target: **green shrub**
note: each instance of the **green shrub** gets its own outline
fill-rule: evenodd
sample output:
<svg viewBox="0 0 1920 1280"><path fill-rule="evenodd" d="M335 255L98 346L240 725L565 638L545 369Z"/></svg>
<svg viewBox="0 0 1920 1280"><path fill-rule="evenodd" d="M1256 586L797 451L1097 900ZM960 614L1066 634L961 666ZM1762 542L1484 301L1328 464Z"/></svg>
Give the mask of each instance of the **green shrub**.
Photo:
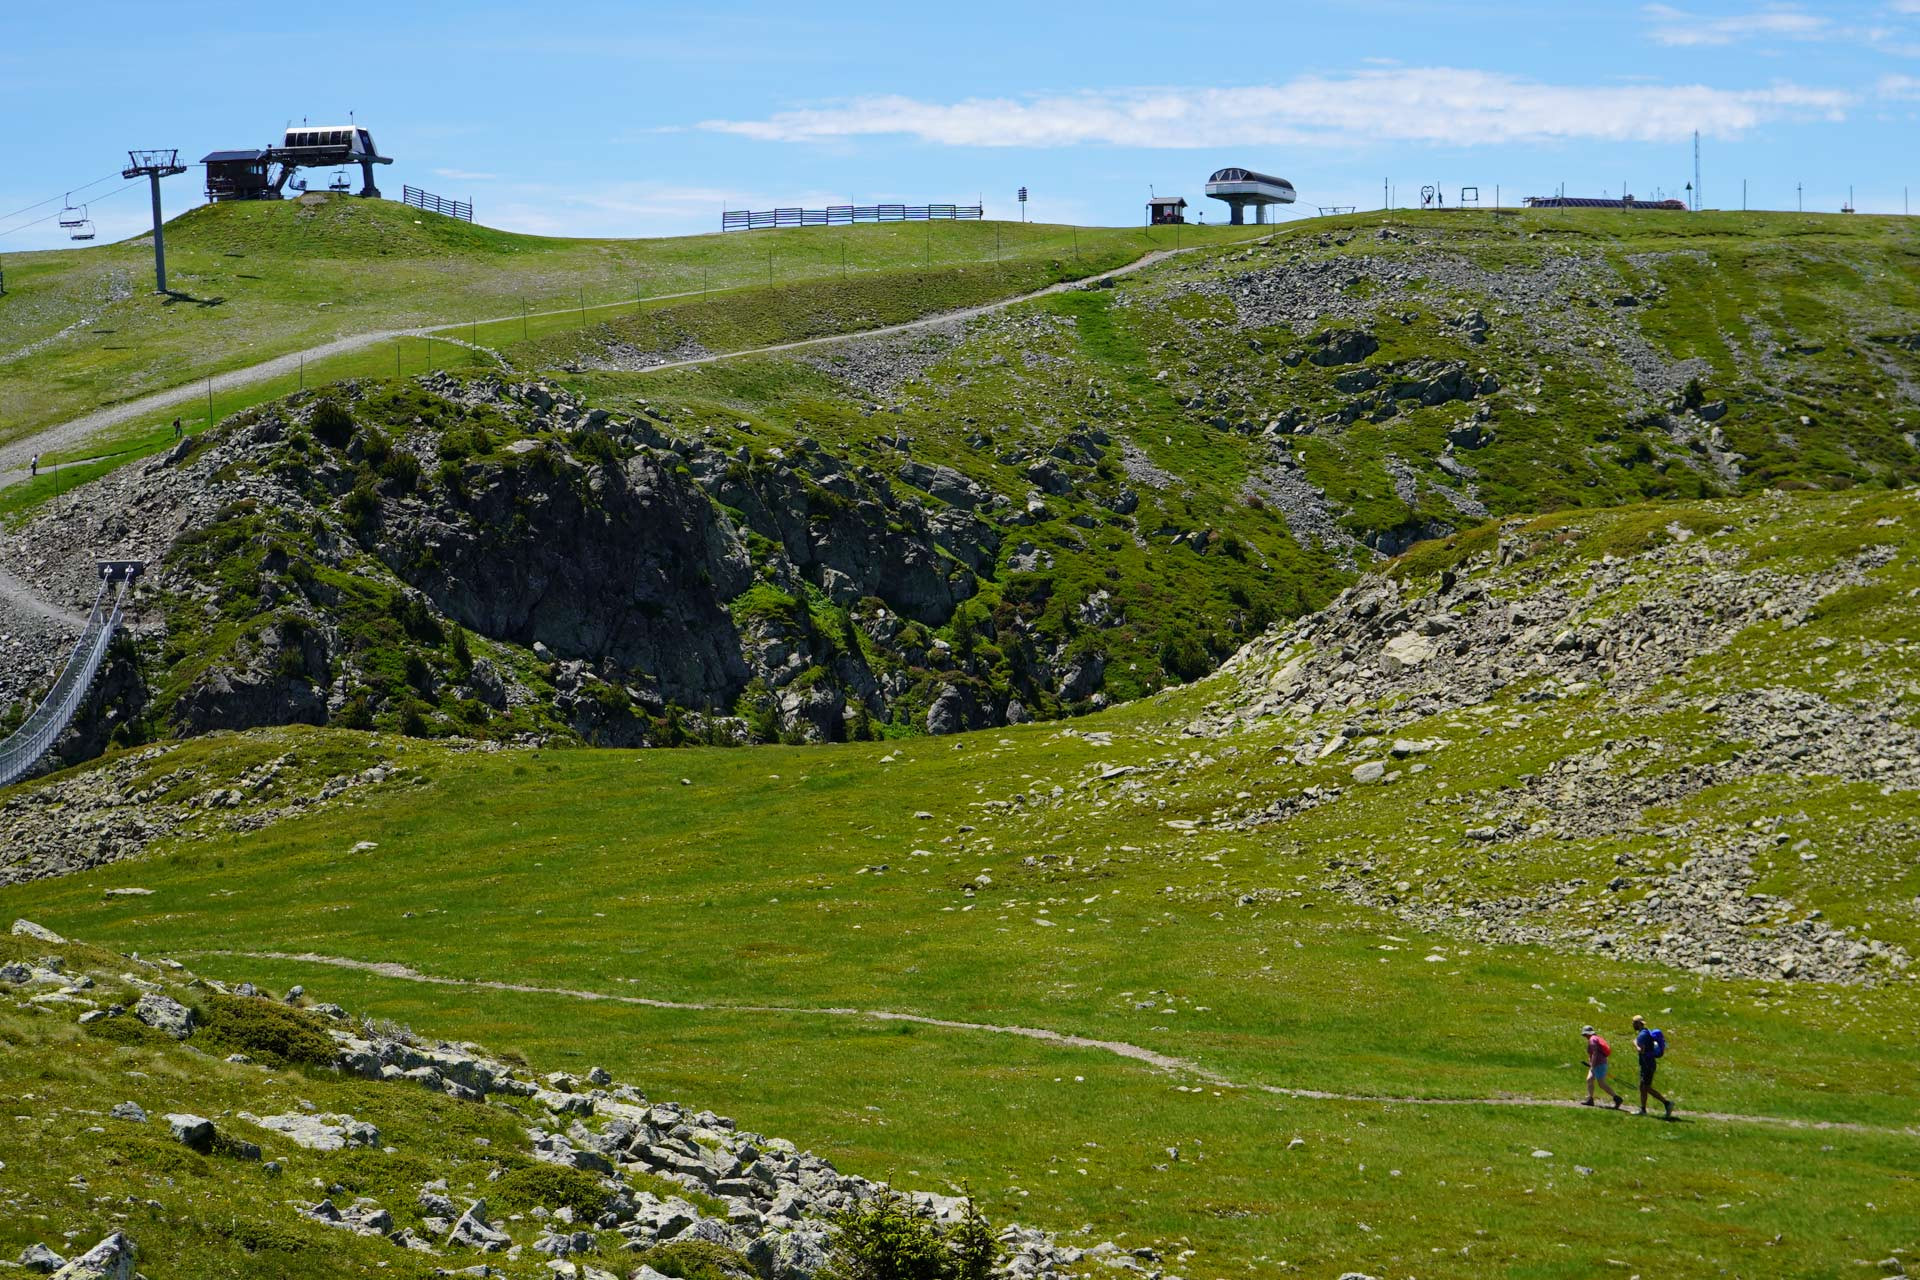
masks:
<svg viewBox="0 0 1920 1280"><path fill-rule="evenodd" d="M132 1016L116 1016L87 1023L84 1028L87 1034L111 1043L131 1047L164 1047L174 1043L171 1036L147 1026Z"/></svg>
<svg viewBox="0 0 1920 1280"><path fill-rule="evenodd" d="M965 1214L959 1222L943 1225L901 1193L886 1191L833 1216L836 1234L831 1259L824 1273L828 1280L991 1280L1001 1250L989 1225L968 1200Z"/></svg>
<svg viewBox="0 0 1920 1280"><path fill-rule="evenodd" d="M755 741L765 743L778 741L779 729L777 704L772 692L761 677L755 676L737 700L735 714L745 721L749 731Z"/></svg>
<svg viewBox="0 0 1920 1280"><path fill-rule="evenodd" d="M335 449L344 448L353 435L355 423L351 413L335 399L328 397L316 402L310 421L310 428L314 436L323 443Z"/></svg>
<svg viewBox="0 0 1920 1280"><path fill-rule="evenodd" d="M656 1246L643 1252L636 1261L676 1280L757 1280L756 1273L744 1256L723 1246L703 1241L676 1241Z"/></svg>
<svg viewBox="0 0 1920 1280"><path fill-rule="evenodd" d="M1209 652L1198 636L1185 627L1170 626L1163 629L1160 636L1158 657L1164 672L1183 682L1197 679L1211 670L1212 664Z"/></svg>
<svg viewBox="0 0 1920 1280"><path fill-rule="evenodd" d="M619 444L604 430L590 429L576 434L573 442L574 452L582 459L612 468L620 466L624 459L624 454Z"/></svg>
<svg viewBox="0 0 1920 1280"><path fill-rule="evenodd" d="M540 1206L550 1210L567 1207L590 1222L606 1210L611 1192L598 1176L580 1170L538 1162L513 1170L490 1185L487 1192L489 1205L507 1212L524 1212Z"/></svg>
<svg viewBox="0 0 1920 1280"><path fill-rule="evenodd" d="M377 473L388 463L393 452L392 441L381 431L370 427L360 431L359 436L363 463Z"/></svg>
<svg viewBox="0 0 1920 1280"><path fill-rule="evenodd" d="M363 533L370 530L379 510L379 499L368 480L363 479L342 501L341 510L350 528Z"/></svg>
<svg viewBox="0 0 1920 1280"><path fill-rule="evenodd" d="M404 450L395 450L380 464L379 471L382 477L390 482L401 492L410 492L417 486L421 473L421 466L417 455Z"/></svg>
<svg viewBox="0 0 1920 1280"><path fill-rule="evenodd" d="M191 1042L211 1054L241 1053L266 1065L278 1068L290 1066L324 1067L333 1065L337 1055L335 1043L313 1016L268 999L229 996L209 992L198 1005L198 1022Z"/></svg>

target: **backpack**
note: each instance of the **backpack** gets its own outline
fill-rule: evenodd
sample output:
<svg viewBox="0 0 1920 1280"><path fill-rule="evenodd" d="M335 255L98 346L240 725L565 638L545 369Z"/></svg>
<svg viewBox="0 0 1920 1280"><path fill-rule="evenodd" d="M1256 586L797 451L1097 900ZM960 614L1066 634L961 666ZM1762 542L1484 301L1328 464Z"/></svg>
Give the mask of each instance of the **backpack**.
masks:
<svg viewBox="0 0 1920 1280"><path fill-rule="evenodd" d="M1655 1059L1663 1058L1667 1047L1667 1042L1663 1031L1659 1029L1650 1029L1649 1034L1653 1055Z"/></svg>
<svg viewBox="0 0 1920 1280"><path fill-rule="evenodd" d="M1596 1034L1593 1038L1593 1043L1597 1046L1601 1058L1606 1059L1610 1058L1611 1050L1609 1043L1601 1036Z"/></svg>

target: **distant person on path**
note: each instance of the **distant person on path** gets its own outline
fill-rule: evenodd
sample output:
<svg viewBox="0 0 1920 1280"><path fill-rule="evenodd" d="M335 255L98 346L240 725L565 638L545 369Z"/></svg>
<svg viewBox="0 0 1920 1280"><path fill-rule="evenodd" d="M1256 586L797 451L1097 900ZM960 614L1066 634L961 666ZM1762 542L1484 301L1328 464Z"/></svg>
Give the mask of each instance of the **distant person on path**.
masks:
<svg viewBox="0 0 1920 1280"><path fill-rule="evenodd" d="M183 433L182 420L177 416L172 422L173 431L176 441L182 438Z"/></svg>
<svg viewBox="0 0 1920 1280"><path fill-rule="evenodd" d="M1657 1065L1665 1050L1665 1040L1663 1032L1648 1028L1643 1017L1636 1015L1630 1020L1635 1032L1635 1042L1639 1063L1639 1115L1646 1115L1649 1096L1660 1101L1665 1108L1665 1118L1671 1119L1673 1115L1673 1102L1653 1087Z"/></svg>
<svg viewBox="0 0 1920 1280"><path fill-rule="evenodd" d="M36 478L38 473L38 466L40 458L40 454L36 453L30 457L30 478Z"/></svg>
<svg viewBox="0 0 1920 1280"><path fill-rule="evenodd" d="M1623 1099L1606 1081L1611 1050L1609 1045L1592 1025L1583 1026L1581 1033L1586 1046L1588 1067L1587 1082L1587 1095L1582 1105L1595 1106L1595 1086L1612 1097L1614 1109L1623 1108Z"/></svg>

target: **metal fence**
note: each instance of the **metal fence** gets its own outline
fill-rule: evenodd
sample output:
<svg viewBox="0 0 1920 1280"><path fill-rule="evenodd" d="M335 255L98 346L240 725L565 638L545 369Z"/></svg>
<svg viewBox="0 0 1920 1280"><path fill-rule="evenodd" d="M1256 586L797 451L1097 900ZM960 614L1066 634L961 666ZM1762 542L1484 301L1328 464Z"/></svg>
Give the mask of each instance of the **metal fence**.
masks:
<svg viewBox="0 0 1920 1280"><path fill-rule="evenodd" d="M471 203L448 199L406 184L403 188L403 202L412 207L445 215L471 223L473 219L473 207Z"/></svg>
<svg viewBox="0 0 1920 1280"><path fill-rule="evenodd" d="M109 582L103 579L86 626L62 672L42 704L0 746L0 787L23 777L41 759L70 724L85 699L121 620L123 604L131 586L130 579L122 579L107 611Z"/></svg>
<svg viewBox="0 0 1920 1280"><path fill-rule="evenodd" d="M825 225L844 225L859 222L890 222L948 220L979 220L983 218L983 205L963 206L948 204L933 204L918 206L899 204L880 204L869 206L843 205L817 209L783 208L764 211L723 211L721 229L727 231Z"/></svg>

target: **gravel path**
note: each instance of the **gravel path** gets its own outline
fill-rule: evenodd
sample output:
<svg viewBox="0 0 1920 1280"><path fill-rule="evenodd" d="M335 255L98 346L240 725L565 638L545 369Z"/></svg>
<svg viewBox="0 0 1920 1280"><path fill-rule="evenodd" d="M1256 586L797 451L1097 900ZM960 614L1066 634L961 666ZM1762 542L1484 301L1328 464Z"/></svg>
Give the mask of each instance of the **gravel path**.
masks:
<svg viewBox="0 0 1920 1280"><path fill-rule="evenodd" d="M924 1025L946 1029L1021 1037L1064 1047L1094 1050L1137 1061L1162 1071L1188 1076L1219 1088L1246 1089L1299 1099L1408 1106L1475 1106L1580 1108L1583 1104L1576 1099L1499 1096L1487 1098L1433 1098L1347 1093L1266 1085L1244 1086L1192 1061L1123 1042L1093 1038L1034 1027L971 1022L889 1011L839 1007L808 1007L677 1001L572 988L552 987L485 979L468 979L429 974L396 962L373 962L309 952L296 953L213 950L180 953L189 957L202 955L311 964L359 971L390 979L441 986L471 988L683 1011L862 1018ZM1773 1126L1795 1130L1848 1132L1920 1137L1920 1127L1899 1128L1833 1121L1815 1121L1784 1117L1689 1110L1680 1114L1683 1119Z"/></svg>
<svg viewBox="0 0 1920 1280"><path fill-rule="evenodd" d="M898 324L727 352L706 355L648 366L636 372L650 373L715 363L739 358L779 353L847 341L863 340L904 333L967 320L1100 281L1130 274L1179 253L1188 253L1215 246L1197 246L1185 249L1153 251L1119 268L1071 281L1065 281L1031 292L960 310L945 312Z"/></svg>
<svg viewBox="0 0 1920 1280"><path fill-rule="evenodd" d="M114 425L199 399L207 394L208 382L204 379L106 407L0 446L0 488L26 478L25 467L31 455L72 448ZM1091 283L1132 273L1178 253L1191 253L1210 245L1182 249L1155 251L1111 271L970 308L943 313L895 325L704 356L649 366L646 373L906 332L969 319ZM304 361L346 354L392 339L426 336L521 318L518 314L436 326L372 331L345 337L212 377L211 384L216 394L296 372ZM701 296L701 290L659 295L649 301ZM573 313L576 308L531 313L532 318Z"/></svg>
<svg viewBox="0 0 1920 1280"><path fill-rule="evenodd" d="M78 446L110 427L203 398L208 393L207 378L107 406L0 446L0 488L25 480L27 463L33 454L60 451ZM408 337L419 338L523 318L516 315L402 329L375 330L348 336L273 358L247 367L211 376L211 386L216 393L244 387L296 372L307 361L348 354L385 341ZM528 318L575 313L579 308L565 308L528 314ZM649 301L699 296L701 290L659 295ZM454 337L455 345L472 346ZM606 303L593 309L607 309Z"/></svg>
<svg viewBox="0 0 1920 1280"><path fill-rule="evenodd" d="M78 631L85 629L87 618L68 608L47 600L7 569L0 567L0 598L18 606L25 612Z"/></svg>

